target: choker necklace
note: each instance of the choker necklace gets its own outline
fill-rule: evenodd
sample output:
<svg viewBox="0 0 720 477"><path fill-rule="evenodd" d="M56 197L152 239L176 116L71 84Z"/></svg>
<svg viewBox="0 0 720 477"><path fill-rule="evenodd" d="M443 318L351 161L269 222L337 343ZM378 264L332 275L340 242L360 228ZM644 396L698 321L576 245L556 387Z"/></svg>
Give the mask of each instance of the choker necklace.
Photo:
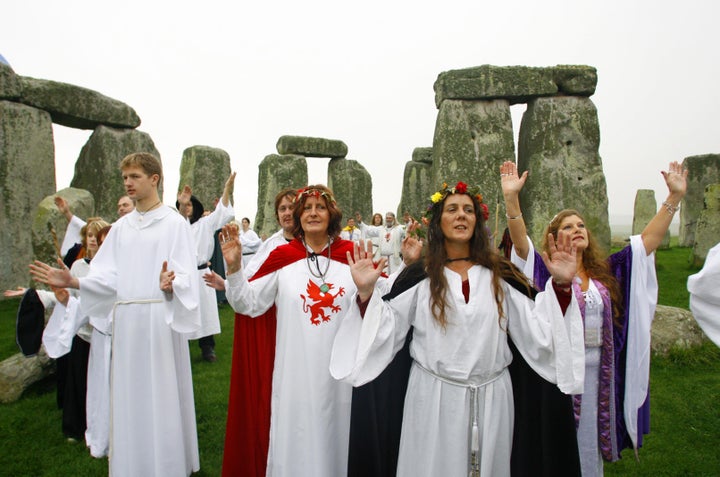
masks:
<svg viewBox="0 0 720 477"><path fill-rule="evenodd" d="M449 263L457 261L471 261L471 257L462 257L458 258L450 258L446 259L446 263Z"/></svg>
<svg viewBox="0 0 720 477"><path fill-rule="evenodd" d="M139 211L136 207L136 210L140 216L139 220L142 221L144 217L144 215L155 208L163 202L159 200L159 201L145 211Z"/></svg>
<svg viewBox="0 0 720 477"><path fill-rule="evenodd" d="M325 283L325 277L329 269L331 252L331 241L328 237L328 253L326 266L324 271L321 271L320 268L318 256L315 252L309 253L304 239L303 237L302 242L305 247L306 255L306 262L309 270L312 276L321 280L322 284L319 289L323 293L327 293L331 288ZM317 273L312 269L311 263L314 263Z"/></svg>

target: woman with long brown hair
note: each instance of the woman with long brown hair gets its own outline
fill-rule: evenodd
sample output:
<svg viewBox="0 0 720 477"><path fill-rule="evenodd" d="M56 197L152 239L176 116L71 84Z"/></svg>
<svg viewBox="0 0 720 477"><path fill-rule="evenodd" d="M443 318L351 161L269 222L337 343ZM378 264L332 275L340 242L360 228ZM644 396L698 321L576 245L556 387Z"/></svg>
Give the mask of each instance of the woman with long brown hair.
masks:
<svg viewBox="0 0 720 477"><path fill-rule="evenodd" d="M642 445L642 435L649 433L649 363L650 327L657 298L657 284L654 265L654 252L661 243L685 193L687 172L678 162L671 162L667 172L661 172L668 188L668 196L655 216L639 235L631 237L631 244L608 258L599 247L580 212L570 209L561 210L547 225L541 250L548 251L548 239L562 233L570 236L576 249L578 269L572 283L572 290L579 303L583 318L585 342L585 379L584 392L575 396L573 402L583 477L603 475L603 460L612 461L619 459L620 451L627 447L637 448ZM508 161L501 166L500 172L509 230L513 244L512 261L540 286L547 277L547 272L528 237L519 201L519 195L528 176L527 171L520 175L514 162Z"/></svg>
<svg viewBox="0 0 720 477"><path fill-rule="evenodd" d="M528 297L529 285L518 270L491 248L477 194L468 190L467 184L460 182L453 187L445 186L432 196L427 236L428 248L425 260L407 269L409 274L420 272L417 281L384 302L377 280L380 274L362 245L356 250L350 263L359 303L341 325L334 343L331 371L334 377L357 386L372 380L381 373L402 346L411 327L414 334L409 348L413 361L406 395L397 470L399 476L470 475L497 476L510 475L513 434L513 391L508 369L512 356L508 341L510 336L533 369L546 379L555 383L566 393L575 392L582 387L582 369L577 364L582 355L579 311L569 292L564 291L575 273L575 253L566 236L560 235L546 258L554 278L534 301ZM402 273L395 285L403 280Z"/></svg>

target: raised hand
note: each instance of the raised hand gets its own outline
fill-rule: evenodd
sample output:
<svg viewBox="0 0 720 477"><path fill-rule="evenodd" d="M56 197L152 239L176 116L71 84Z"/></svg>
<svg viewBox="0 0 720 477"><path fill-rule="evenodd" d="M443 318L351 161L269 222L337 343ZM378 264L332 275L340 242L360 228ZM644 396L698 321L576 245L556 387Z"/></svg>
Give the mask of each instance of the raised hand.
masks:
<svg viewBox="0 0 720 477"><path fill-rule="evenodd" d="M27 290L27 288L22 287L18 287L14 290L6 290L3 292L3 296L6 297L10 298L19 297L23 296L24 294Z"/></svg>
<svg viewBox="0 0 720 477"><path fill-rule="evenodd" d="M241 269L242 265L242 246L239 237L239 227L235 224L228 224L223 227L219 235L219 239L223 256L226 262L226 269L227 275L235 273Z"/></svg>
<svg viewBox="0 0 720 477"><path fill-rule="evenodd" d="M50 286L65 288L67 287L78 288L78 284L77 279L72 276L69 269L64 264L61 259L57 260L61 268L55 268L39 261L35 261L29 265L30 269L30 273L35 281L46 284Z"/></svg>
<svg viewBox="0 0 720 477"><path fill-rule="evenodd" d="M685 195L687 188L687 183L686 179L688 174L688 170L683 168L681 164L676 161L674 161L669 164L668 171L661 171L662 174L668 188L669 193L672 194L678 195L680 199Z"/></svg>
<svg viewBox="0 0 720 477"><path fill-rule="evenodd" d="M164 260L161 270L159 279L160 289L164 292L168 293L172 293L173 289L172 287L172 283L175 278L174 271L168 270L168 262Z"/></svg>
<svg viewBox="0 0 720 477"><path fill-rule="evenodd" d="M383 257L376 265L373 261L372 241L362 242L355 243L353 249L353 256L347 251L347 258L350 268L352 277L358 290L358 294L361 300L365 301L372 295L375 284L381 275L386 263L387 259Z"/></svg>
<svg viewBox="0 0 720 477"><path fill-rule="evenodd" d="M401 252L405 265L409 265L420 259L423 246L423 242L422 238L419 238L416 232L420 225L421 224L412 218L406 229L406 234L401 243Z"/></svg>
<svg viewBox="0 0 720 477"><path fill-rule="evenodd" d="M179 204L182 206L189 204L191 202L192 190L190 186L189 185L185 185L179 193L177 199Z"/></svg>
<svg viewBox="0 0 720 477"><path fill-rule="evenodd" d="M218 274L211 270L204 274L203 278L207 286L216 290L221 291L225 291L224 279Z"/></svg>
<svg viewBox="0 0 720 477"><path fill-rule="evenodd" d="M542 253L542 259L557 285L569 285L577 272L577 253L576 248L572 243L571 235L562 231L558 231L558 236L556 241L552 234L548 234L549 254L545 252Z"/></svg>
<svg viewBox="0 0 720 477"><path fill-rule="evenodd" d="M512 161L505 161L500 167L501 186L504 195L509 194L519 194L525 184L528 175L528 171L525 171L522 175L518 175L517 165Z"/></svg>

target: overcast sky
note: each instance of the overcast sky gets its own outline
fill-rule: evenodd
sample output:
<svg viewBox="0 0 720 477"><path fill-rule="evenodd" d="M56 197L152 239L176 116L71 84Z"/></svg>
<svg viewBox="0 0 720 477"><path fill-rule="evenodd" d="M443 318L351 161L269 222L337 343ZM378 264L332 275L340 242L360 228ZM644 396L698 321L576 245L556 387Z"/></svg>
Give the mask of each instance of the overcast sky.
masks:
<svg viewBox="0 0 720 477"><path fill-rule="evenodd" d="M92 1L6 1L0 19L0 51L17 74L81 85L131 105L143 120L139 129L150 134L161 154L165 172L165 203L174 204L182 151L192 145L207 145L228 151L233 169L239 172L235 193L236 215L255 218L258 163L273 152L278 138L286 134L340 139L349 146L348 158L361 162L373 177L374 210L394 210L399 202L404 167L415 147L431 147L436 117L433 84L440 72L485 64L543 66L580 63L598 68L598 87L592 99L598 110L601 134L600 152L607 181L611 216L631 216L636 189L655 189L658 203L665 199L666 189L660 172L671 161L699 154L720 153L718 118L720 95L717 25L720 3L716 1L515 1L444 0L440 2L373 0L352 3L340 1L190 2L127 1L111 3ZM91 132L55 126L57 189L70 185L76 160ZM326 183L327 159L308 158L310 182ZM524 106L512 107L517 129Z"/></svg>

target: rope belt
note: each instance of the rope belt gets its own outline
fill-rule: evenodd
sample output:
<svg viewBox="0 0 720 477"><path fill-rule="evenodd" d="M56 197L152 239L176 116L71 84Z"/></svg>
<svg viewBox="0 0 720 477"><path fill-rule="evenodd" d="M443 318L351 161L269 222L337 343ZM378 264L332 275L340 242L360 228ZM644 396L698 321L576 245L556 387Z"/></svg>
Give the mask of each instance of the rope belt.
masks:
<svg viewBox="0 0 720 477"><path fill-rule="evenodd" d="M421 365L416 361L412 363L421 371L445 383L455 386L469 389L470 395L470 406L471 410L469 422L470 436L471 436L469 462L469 477L480 476L480 463L478 458L479 448L479 429L478 425L479 411L479 403L477 395L478 389L494 382L508 372L507 367L495 373L483 382L473 383L457 380L436 374Z"/></svg>

